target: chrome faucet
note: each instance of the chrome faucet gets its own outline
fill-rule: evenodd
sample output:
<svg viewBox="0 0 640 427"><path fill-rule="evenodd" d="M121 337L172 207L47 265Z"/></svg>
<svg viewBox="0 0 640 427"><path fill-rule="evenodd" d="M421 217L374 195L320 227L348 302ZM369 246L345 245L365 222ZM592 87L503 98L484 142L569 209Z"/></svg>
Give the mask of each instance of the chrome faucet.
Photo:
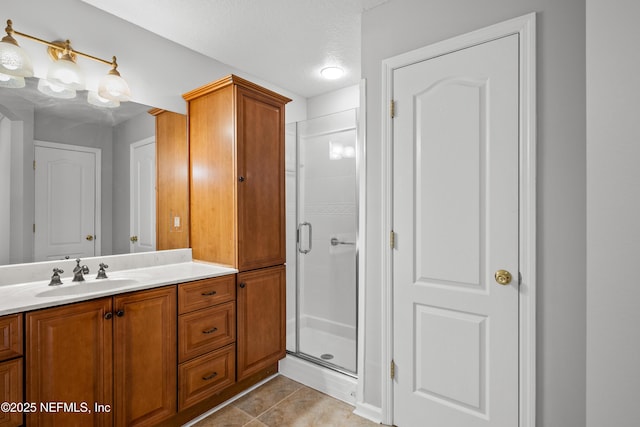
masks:
<svg viewBox="0 0 640 427"><path fill-rule="evenodd" d="M87 274L89 273L89 269L86 265L80 266L80 261L82 261L78 258L76 259L77 265L73 270L74 276L74 277L72 281L75 282L83 281L85 280L83 274Z"/></svg>
<svg viewBox="0 0 640 427"><path fill-rule="evenodd" d="M104 264L105 263L100 263L99 266L99 270L96 279L106 279L107 277L105 270L107 267L108 269L108 265Z"/></svg>
<svg viewBox="0 0 640 427"><path fill-rule="evenodd" d="M61 269L55 268L53 270L53 274L50 281L49 286L55 286L63 284L59 275L65 272Z"/></svg>

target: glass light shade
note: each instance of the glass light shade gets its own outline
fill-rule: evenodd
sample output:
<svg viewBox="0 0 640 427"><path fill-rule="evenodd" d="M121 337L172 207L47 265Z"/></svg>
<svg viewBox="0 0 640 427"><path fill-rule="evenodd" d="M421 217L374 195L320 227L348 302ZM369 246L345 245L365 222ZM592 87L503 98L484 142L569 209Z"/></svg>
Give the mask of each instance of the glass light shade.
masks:
<svg viewBox="0 0 640 427"><path fill-rule="evenodd" d="M110 100L102 97L96 92L92 91L88 91L87 96L87 101L88 103L98 107L109 108L116 108L120 106L120 102L118 101Z"/></svg>
<svg viewBox="0 0 640 427"><path fill-rule="evenodd" d="M20 47L9 40L13 40L13 38L8 39L9 35L0 41L0 73L18 77L29 77L33 76L33 66L31 60L25 51Z"/></svg>
<svg viewBox="0 0 640 427"><path fill-rule="evenodd" d="M21 88L25 87L25 81L24 77L16 76L5 74L0 73L0 87L11 88Z"/></svg>
<svg viewBox="0 0 640 427"><path fill-rule="evenodd" d="M102 78L99 84L98 93L101 97L109 100L125 102L131 100L131 92L127 82L116 72L114 73L111 72Z"/></svg>
<svg viewBox="0 0 640 427"><path fill-rule="evenodd" d="M63 56L63 57L53 63L49 68L47 76L47 81L55 85L74 90L83 90L85 86L84 76L79 66L70 59L68 59Z"/></svg>
<svg viewBox="0 0 640 427"><path fill-rule="evenodd" d="M66 99L71 99L76 97L76 91L73 89L66 88L55 84L50 82L45 79L39 79L38 86L38 90L43 93L49 96L57 98Z"/></svg>
<svg viewBox="0 0 640 427"><path fill-rule="evenodd" d="M339 78L343 76L344 75L344 71L342 68L334 66L329 66L331 67L326 67L321 70L320 73L325 79L334 80Z"/></svg>

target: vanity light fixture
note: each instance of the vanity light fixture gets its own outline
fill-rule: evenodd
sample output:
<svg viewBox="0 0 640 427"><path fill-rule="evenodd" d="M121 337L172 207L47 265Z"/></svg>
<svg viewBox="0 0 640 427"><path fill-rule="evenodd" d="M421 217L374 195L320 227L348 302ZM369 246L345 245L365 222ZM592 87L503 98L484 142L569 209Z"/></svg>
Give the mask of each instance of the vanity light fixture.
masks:
<svg viewBox="0 0 640 427"><path fill-rule="evenodd" d="M111 100L101 97L97 92L91 91L87 91L87 102L92 105L99 107L108 108L116 108L120 106L120 102L118 101Z"/></svg>
<svg viewBox="0 0 640 427"><path fill-rule="evenodd" d="M99 84L98 93L101 97L114 102L129 101L131 97L129 86L119 73L115 56L109 61L72 49L70 41L61 42L57 41L49 42L13 29L11 20L7 20L6 35L0 42L0 86L16 88L24 87L24 77L33 77L33 68L31 60L24 50L18 44L13 35L17 35L48 46L47 51L54 62L48 71L46 79L42 84L42 91L53 96L64 94L65 98L76 91L85 89L84 75L76 62L77 55L112 66L107 75L102 78Z"/></svg>
<svg viewBox="0 0 640 427"><path fill-rule="evenodd" d="M21 88L25 87L26 83L25 82L24 77L14 76L6 74L0 73L0 87L15 88Z"/></svg>
<svg viewBox="0 0 640 427"><path fill-rule="evenodd" d="M48 79L39 79L38 85L37 87L40 92L45 94L56 98L67 99L71 99L76 97L76 90L57 85L55 83L51 83Z"/></svg>
<svg viewBox="0 0 640 427"><path fill-rule="evenodd" d="M321 69L320 73L323 78L330 80L334 80L339 78L343 76L345 71L341 68L336 66L329 66L322 69Z"/></svg>

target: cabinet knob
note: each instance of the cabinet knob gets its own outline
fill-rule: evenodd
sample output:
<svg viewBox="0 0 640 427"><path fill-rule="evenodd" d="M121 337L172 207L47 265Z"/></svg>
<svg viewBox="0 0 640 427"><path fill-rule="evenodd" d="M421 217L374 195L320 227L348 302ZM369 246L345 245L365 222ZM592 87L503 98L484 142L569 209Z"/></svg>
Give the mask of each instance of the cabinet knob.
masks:
<svg viewBox="0 0 640 427"><path fill-rule="evenodd" d="M244 176L241 176L238 178L239 182L244 182L246 180Z"/></svg>
<svg viewBox="0 0 640 427"><path fill-rule="evenodd" d="M113 313L111 312L107 312L106 314L105 312L104 319L108 320L113 318Z"/></svg>
<svg viewBox="0 0 640 427"><path fill-rule="evenodd" d="M119 310L116 312L116 316L121 317L125 316L124 315L124 310Z"/></svg>
<svg viewBox="0 0 640 427"><path fill-rule="evenodd" d="M239 285L240 288L244 288L246 287L246 283L245 282L241 282Z"/></svg>
<svg viewBox="0 0 640 427"><path fill-rule="evenodd" d="M219 329L217 327L213 327L213 328L207 330L203 330L202 333L205 334L210 334L215 332Z"/></svg>

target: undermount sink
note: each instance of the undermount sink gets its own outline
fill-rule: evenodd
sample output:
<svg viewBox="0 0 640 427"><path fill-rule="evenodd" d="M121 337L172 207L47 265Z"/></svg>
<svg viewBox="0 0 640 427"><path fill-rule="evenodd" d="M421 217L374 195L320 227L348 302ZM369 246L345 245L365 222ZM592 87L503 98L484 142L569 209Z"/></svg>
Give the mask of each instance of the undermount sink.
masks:
<svg viewBox="0 0 640 427"><path fill-rule="evenodd" d="M132 285L139 284L138 280L126 278L109 278L105 279L96 279L79 282L63 283L62 285L52 286L42 292L39 293L35 296L42 297L48 297L70 295L75 295L112 290L114 289L125 288Z"/></svg>

